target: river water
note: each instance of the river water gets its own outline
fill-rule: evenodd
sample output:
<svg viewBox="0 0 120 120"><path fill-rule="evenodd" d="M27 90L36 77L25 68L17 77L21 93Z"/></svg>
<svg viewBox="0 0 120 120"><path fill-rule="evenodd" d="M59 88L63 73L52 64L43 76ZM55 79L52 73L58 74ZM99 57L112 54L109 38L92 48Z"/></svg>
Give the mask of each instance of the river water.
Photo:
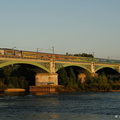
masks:
<svg viewBox="0 0 120 120"><path fill-rule="evenodd" d="M38 95L29 94L25 95L23 94L17 95L19 94L14 95L10 94L11 95L6 94L0 97L0 120L119 120L120 118L120 93L118 92L95 92L97 93L91 92L79 92L77 93L59 93L42 95L36 96Z"/></svg>

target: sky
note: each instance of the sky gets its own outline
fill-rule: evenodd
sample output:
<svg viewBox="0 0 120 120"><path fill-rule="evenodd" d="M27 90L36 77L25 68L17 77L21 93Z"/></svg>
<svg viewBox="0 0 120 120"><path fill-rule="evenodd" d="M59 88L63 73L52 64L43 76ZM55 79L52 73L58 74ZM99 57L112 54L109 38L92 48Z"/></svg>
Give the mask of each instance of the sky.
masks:
<svg viewBox="0 0 120 120"><path fill-rule="evenodd" d="M38 47L40 52L52 52L52 47L54 47L55 53L61 54L65 54L67 52L73 54L79 53L83 53L94 54L95 57L101 58L118 59L120 60L120 0L0 0L0 48L11 48L16 47L16 49L21 50L35 51Z"/></svg>

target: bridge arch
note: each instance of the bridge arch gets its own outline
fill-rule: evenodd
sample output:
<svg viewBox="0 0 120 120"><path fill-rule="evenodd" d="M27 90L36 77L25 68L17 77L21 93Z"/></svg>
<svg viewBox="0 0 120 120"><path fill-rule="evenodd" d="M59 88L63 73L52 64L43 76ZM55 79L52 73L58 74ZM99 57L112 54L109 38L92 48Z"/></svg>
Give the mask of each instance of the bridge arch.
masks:
<svg viewBox="0 0 120 120"><path fill-rule="evenodd" d="M96 72L100 70L100 69L109 68L119 73L117 69L114 68L116 67L110 66L102 66L98 67L95 71Z"/></svg>
<svg viewBox="0 0 120 120"><path fill-rule="evenodd" d="M51 71L42 65L38 63L25 61L8 61L6 62L5 62L1 64L0 63L0 68L10 65L15 64L26 64L33 65L37 67L41 68L47 72L49 73Z"/></svg>
<svg viewBox="0 0 120 120"><path fill-rule="evenodd" d="M86 70L91 73L91 70L87 67L83 65L79 65L71 64L65 64L56 69L56 72L62 68L73 66L82 68Z"/></svg>

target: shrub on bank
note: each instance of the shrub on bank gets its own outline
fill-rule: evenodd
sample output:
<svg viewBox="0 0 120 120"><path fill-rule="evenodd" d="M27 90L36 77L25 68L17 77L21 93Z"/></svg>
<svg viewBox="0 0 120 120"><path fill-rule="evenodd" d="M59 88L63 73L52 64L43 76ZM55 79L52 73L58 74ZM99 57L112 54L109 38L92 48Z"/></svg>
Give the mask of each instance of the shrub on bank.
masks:
<svg viewBox="0 0 120 120"><path fill-rule="evenodd" d="M13 84L9 84L8 87L9 88L15 88Z"/></svg>
<svg viewBox="0 0 120 120"><path fill-rule="evenodd" d="M0 89L3 90L7 89L7 86L2 82L0 82Z"/></svg>
<svg viewBox="0 0 120 120"><path fill-rule="evenodd" d="M111 84L112 89L115 90L120 90L120 83L119 82L115 82Z"/></svg>

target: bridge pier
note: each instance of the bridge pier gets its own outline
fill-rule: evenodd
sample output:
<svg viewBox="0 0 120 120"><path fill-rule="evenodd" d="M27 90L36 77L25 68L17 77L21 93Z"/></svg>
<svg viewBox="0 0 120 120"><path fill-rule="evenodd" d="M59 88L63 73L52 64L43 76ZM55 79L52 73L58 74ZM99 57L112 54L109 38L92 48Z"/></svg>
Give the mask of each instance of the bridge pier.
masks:
<svg viewBox="0 0 120 120"><path fill-rule="evenodd" d="M59 74L55 73L55 64L53 59L51 59L50 62L50 66L49 70L50 68L50 73L37 73L35 79L35 84L36 86L43 85L58 85L58 75Z"/></svg>
<svg viewBox="0 0 120 120"><path fill-rule="evenodd" d="M54 59L51 59L50 62L50 73L55 73L55 64Z"/></svg>
<svg viewBox="0 0 120 120"><path fill-rule="evenodd" d="M58 74L56 73L37 73L35 77L35 84L36 86L45 85L58 85Z"/></svg>
<svg viewBox="0 0 120 120"><path fill-rule="evenodd" d="M93 61L91 64L91 75L94 76L96 75L95 71L95 67Z"/></svg>
<svg viewBox="0 0 120 120"><path fill-rule="evenodd" d="M55 64L53 59L51 60L50 61L50 66L49 67L50 73L37 73L35 77L35 86L30 86L30 91L32 92L36 92L34 91L38 92L36 91L43 92L49 92L54 91L55 92L58 85L59 88L58 83L58 75L59 74L55 73Z"/></svg>
<svg viewBox="0 0 120 120"><path fill-rule="evenodd" d="M30 86L29 88L30 92L45 92L49 93L53 92L57 92L57 88L59 87L58 82L58 74L56 73L37 73L35 77L35 86Z"/></svg>

